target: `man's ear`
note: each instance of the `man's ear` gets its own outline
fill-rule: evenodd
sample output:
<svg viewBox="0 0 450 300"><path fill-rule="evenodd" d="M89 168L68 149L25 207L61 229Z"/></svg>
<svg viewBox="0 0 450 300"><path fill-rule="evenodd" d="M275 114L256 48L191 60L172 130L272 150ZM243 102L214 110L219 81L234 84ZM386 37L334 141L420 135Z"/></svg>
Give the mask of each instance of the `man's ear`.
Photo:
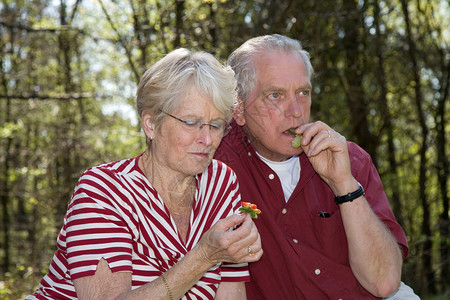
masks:
<svg viewBox="0 0 450 300"><path fill-rule="evenodd" d="M151 114L147 112L143 112L142 115L142 126L146 136L148 139L153 140L155 133L154 126Z"/></svg>
<svg viewBox="0 0 450 300"><path fill-rule="evenodd" d="M244 102L239 98L238 97L237 103L233 109L232 114L233 118L239 126L244 126L246 122L244 114Z"/></svg>

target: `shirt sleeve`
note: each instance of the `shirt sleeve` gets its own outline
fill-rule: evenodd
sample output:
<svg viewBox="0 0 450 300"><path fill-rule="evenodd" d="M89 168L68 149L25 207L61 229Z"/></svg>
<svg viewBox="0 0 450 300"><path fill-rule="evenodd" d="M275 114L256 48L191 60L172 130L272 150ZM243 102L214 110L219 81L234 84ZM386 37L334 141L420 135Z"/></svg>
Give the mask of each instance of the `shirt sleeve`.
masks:
<svg viewBox="0 0 450 300"><path fill-rule="evenodd" d="M403 256L403 258L406 258L408 254L408 246L405 233L400 225L396 220L386 195L384 189L381 179L368 153L354 143L349 143L349 149L352 154L352 171L355 177L361 184L364 188L365 192L365 196L372 209L379 218L388 228L401 247Z"/></svg>
<svg viewBox="0 0 450 300"><path fill-rule="evenodd" d="M250 277L248 267L248 263L233 264L224 262L226 263L222 263L221 270L221 281L226 282L236 282L249 281ZM231 211L230 216L234 211L234 215L235 214L239 213L239 208L241 205L241 196L239 186L236 175L230 168L231 176L233 184L229 185L231 190L228 196L233 208Z"/></svg>
<svg viewBox="0 0 450 300"><path fill-rule="evenodd" d="M226 282L235 282L250 281L250 277L248 269L248 263L234 264L227 263L223 263L222 265L221 272L221 281Z"/></svg>
<svg viewBox="0 0 450 300"><path fill-rule="evenodd" d="M103 180L98 174L88 172L81 177L70 203L65 222L66 232L67 254L69 269L72 280L83 277L94 275L99 261L103 258L106 260L112 272L125 271L132 272L132 240L129 228L116 207L113 205L115 193Z"/></svg>

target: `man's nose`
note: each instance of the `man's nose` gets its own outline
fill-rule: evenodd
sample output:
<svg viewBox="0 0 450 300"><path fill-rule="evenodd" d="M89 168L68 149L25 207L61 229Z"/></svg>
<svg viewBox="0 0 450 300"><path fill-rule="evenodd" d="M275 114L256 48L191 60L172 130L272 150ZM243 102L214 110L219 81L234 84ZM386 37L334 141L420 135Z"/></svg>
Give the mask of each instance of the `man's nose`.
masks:
<svg viewBox="0 0 450 300"><path fill-rule="evenodd" d="M289 94L289 106L287 112L288 115L298 118L302 116L303 112L300 102L300 101L295 94L291 94L290 96Z"/></svg>

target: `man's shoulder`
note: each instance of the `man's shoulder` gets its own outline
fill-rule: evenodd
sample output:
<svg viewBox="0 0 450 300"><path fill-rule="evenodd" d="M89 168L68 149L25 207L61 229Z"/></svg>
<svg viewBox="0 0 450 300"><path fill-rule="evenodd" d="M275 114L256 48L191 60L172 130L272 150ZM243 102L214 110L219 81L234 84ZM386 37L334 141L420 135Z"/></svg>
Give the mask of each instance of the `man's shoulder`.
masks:
<svg viewBox="0 0 450 300"><path fill-rule="evenodd" d="M349 141L347 142L350 159L351 161L355 160L359 161L366 160L371 160L371 158L368 152L365 151L362 147L355 143L353 142Z"/></svg>
<svg viewBox="0 0 450 300"><path fill-rule="evenodd" d="M220 145L216 151L214 157L214 159L224 162L227 164L230 164L238 160L239 160L239 152L229 139L223 139Z"/></svg>
<svg viewBox="0 0 450 300"><path fill-rule="evenodd" d="M376 168L369 153L365 151L362 147L352 142L348 142L348 148L349 154L352 173L354 174L355 178L357 177L366 176L370 173L377 172ZM357 180L363 180L361 177Z"/></svg>
<svg viewBox="0 0 450 300"><path fill-rule="evenodd" d="M243 154L246 154L251 146L247 141L248 139L244 131L233 121L231 132L223 138L214 156L215 159L219 160L231 165L239 161Z"/></svg>

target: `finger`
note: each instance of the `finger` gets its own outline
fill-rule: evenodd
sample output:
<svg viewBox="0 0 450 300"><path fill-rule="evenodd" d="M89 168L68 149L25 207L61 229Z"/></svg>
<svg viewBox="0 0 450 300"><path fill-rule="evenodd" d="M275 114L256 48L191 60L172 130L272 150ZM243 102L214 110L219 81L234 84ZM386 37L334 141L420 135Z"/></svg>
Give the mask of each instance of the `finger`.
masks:
<svg viewBox="0 0 450 300"><path fill-rule="evenodd" d="M251 214L245 214L243 222L241 223L239 227L232 232L235 239L238 240L249 243L249 239L252 239L251 243L252 243L256 240L256 236L258 233L257 229L250 215Z"/></svg>
<svg viewBox="0 0 450 300"><path fill-rule="evenodd" d="M239 255L247 249L249 245L253 244L257 239L258 233L256 227L251 219L250 215L246 215L236 215L223 219L219 221L213 226L213 230L217 231L222 232L221 242L220 243L224 249L228 249L229 253L234 253ZM231 231L224 229L229 227L227 226L233 226L235 225L241 225L235 229Z"/></svg>
<svg viewBox="0 0 450 300"><path fill-rule="evenodd" d="M315 156L319 154L325 150L331 150L330 154L332 153L345 152L347 147L346 144L346 138L330 128L331 129L323 129L318 132L312 139L307 147L303 147L305 153L308 157Z"/></svg>
<svg viewBox="0 0 450 300"><path fill-rule="evenodd" d="M313 136L312 137L308 144L308 149L304 152L309 156L310 156L318 153L328 148L331 145L327 142L331 141L328 138L331 134L328 129L324 129L319 131Z"/></svg>
<svg viewBox="0 0 450 300"><path fill-rule="evenodd" d="M316 122L304 124L298 128L295 132L299 134L302 134L302 145L307 145L323 130L331 130L331 128L326 124L320 121L316 121Z"/></svg>
<svg viewBox="0 0 450 300"><path fill-rule="evenodd" d="M328 136L328 138L335 139L337 139L341 137L341 134L338 132L330 128L330 129L327 130Z"/></svg>
<svg viewBox="0 0 450 300"><path fill-rule="evenodd" d="M248 250L251 245L256 251L261 249L260 242L258 242L259 234L257 229L250 215L246 215L242 224L236 229L232 231L226 232L227 247L232 253L236 253L240 257L248 255Z"/></svg>
<svg viewBox="0 0 450 300"><path fill-rule="evenodd" d="M264 252L261 248L261 250L252 253L248 255L244 258L244 262L255 262L259 260L260 260L261 256L262 256Z"/></svg>
<svg viewBox="0 0 450 300"><path fill-rule="evenodd" d="M240 244L242 248L242 253L245 255L254 255L262 249L261 240L260 234L259 234L255 224L251 218L249 224L251 224L251 231L248 235L237 242L236 243L236 244Z"/></svg>
<svg viewBox="0 0 450 300"><path fill-rule="evenodd" d="M248 247L247 252L247 256L243 259L247 262L251 262L258 261L261 257L263 253L263 250L261 244L261 240L259 236L258 241L258 242Z"/></svg>
<svg viewBox="0 0 450 300"><path fill-rule="evenodd" d="M258 237L256 241L248 247L249 252L248 250L247 252L251 255L253 255L259 251L262 250L262 247L260 235L258 233Z"/></svg>
<svg viewBox="0 0 450 300"><path fill-rule="evenodd" d="M245 214L236 214L220 220L216 223L218 231L219 230L224 231L228 231L229 229L234 227L243 223L245 219Z"/></svg>
<svg viewBox="0 0 450 300"><path fill-rule="evenodd" d="M233 215L218 221L205 233L199 243L204 259L214 262L219 261L237 262L242 260L243 255L241 250L255 241L247 241L246 236L251 233L252 229L247 221L244 225L244 220L246 220L246 215L242 215ZM242 225L237 229L231 231L228 229L240 224Z"/></svg>

